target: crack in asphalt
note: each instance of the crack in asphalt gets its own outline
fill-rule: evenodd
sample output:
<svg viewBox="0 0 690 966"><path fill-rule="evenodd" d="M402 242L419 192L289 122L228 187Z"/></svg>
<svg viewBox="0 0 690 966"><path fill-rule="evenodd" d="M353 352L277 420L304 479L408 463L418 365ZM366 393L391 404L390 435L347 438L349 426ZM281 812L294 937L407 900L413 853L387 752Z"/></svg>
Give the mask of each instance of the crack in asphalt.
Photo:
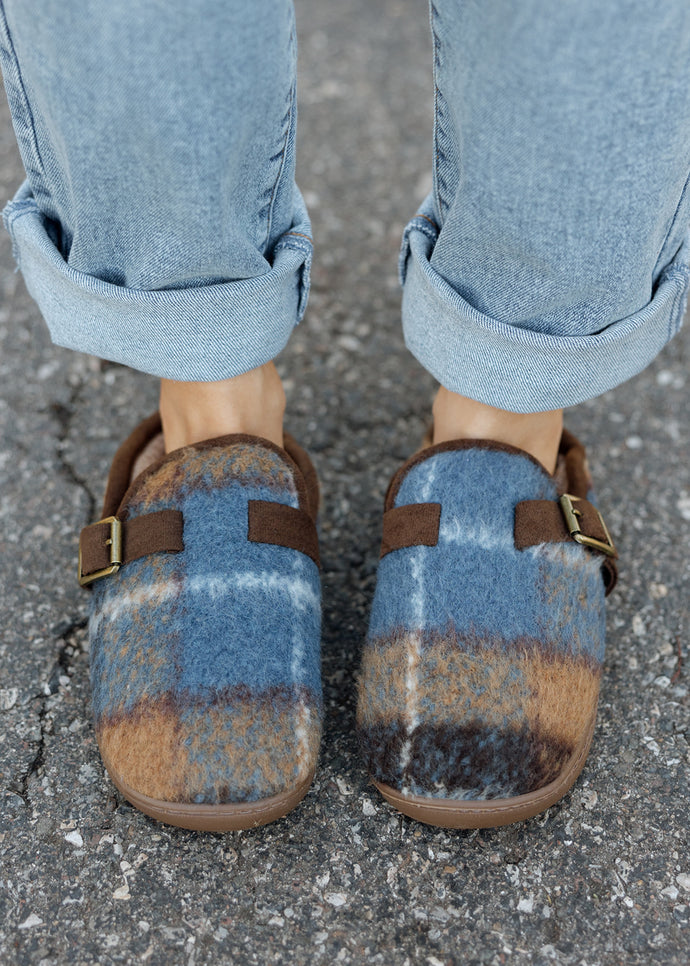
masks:
<svg viewBox="0 0 690 966"><path fill-rule="evenodd" d="M35 695L32 701L40 701L38 712L39 732L36 751L33 758L15 783L8 785L8 789L20 797L27 808L32 804L29 792L29 784L33 776L37 775L45 764L46 737L50 732L47 727L48 699L60 690L60 678L64 676L71 677L73 672L70 662L78 655L85 652L77 633L86 627L88 618L82 617L70 622L64 622L53 629L53 634L62 642L44 687L43 694Z"/></svg>
<svg viewBox="0 0 690 966"><path fill-rule="evenodd" d="M60 468L66 478L85 492L87 502L86 523L91 522L95 517L97 501L88 483L77 471L65 455L64 451L74 414L83 386L81 382L72 389L69 400L67 404L55 401L50 404L50 409L58 424L59 429L56 439L56 454Z"/></svg>
<svg viewBox="0 0 690 966"><path fill-rule="evenodd" d="M37 741L37 749L34 757L22 774L18 777L18 781L8 784L7 789L21 798L25 807L29 808L31 804L28 788L32 776L36 774L44 764L46 730L45 725L45 718L47 711L47 697L40 696L40 705L38 713L39 729L39 737ZM31 700L36 700L38 696Z"/></svg>
<svg viewBox="0 0 690 966"><path fill-rule="evenodd" d="M72 677L73 671L71 664L77 655L85 651L78 633L86 627L88 618L81 616L56 625L52 630L52 634L60 643L52 666L43 686L42 693L34 695L30 700L31 705L38 701L37 714L39 733L35 743L35 752L31 760L22 772L7 788L21 799L26 809L31 807L30 785L32 778L39 775L45 764L47 736L52 732L48 702L51 697L60 691L62 677ZM68 403L53 401L48 407L58 426L55 442L55 451L59 470L68 481L78 487L85 494L87 503L85 514L87 523L94 518L97 502L87 482L76 470L65 454L64 450L83 385L80 381L71 391Z"/></svg>
<svg viewBox="0 0 690 966"><path fill-rule="evenodd" d="M51 632L61 643L42 693L33 697L30 701L40 701L37 714L39 727L39 733L35 754L16 782L9 785L7 789L20 796L26 808L30 807L29 783L34 776L38 774L45 764L46 737L49 732L47 728L48 699L59 691L61 676L71 677L70 661L84 650L78 638L78 632L86 626L88 619L82 616L58 625ZM53 401L49 407L58 425L55 450L60 470L67 479L82 490L87 497L86 522L92 521L95 513L96 499L85 479L80 476L64 454L64 450L75 409L83 386L81 381L71 392L68 404Z"/></svg>

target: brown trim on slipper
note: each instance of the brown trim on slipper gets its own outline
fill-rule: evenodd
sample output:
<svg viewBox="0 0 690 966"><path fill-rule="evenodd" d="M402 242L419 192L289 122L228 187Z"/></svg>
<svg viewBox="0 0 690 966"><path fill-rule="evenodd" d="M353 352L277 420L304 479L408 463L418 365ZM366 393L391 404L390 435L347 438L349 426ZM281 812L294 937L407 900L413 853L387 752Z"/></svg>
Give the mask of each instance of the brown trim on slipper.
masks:
<svg viewBox="0 0 690 966"><path fill-rule="evenodd" d="M390 482L385 499L385 509L392 507L403 479L414 466L439 453L470 449L479 449L510 453L524 457L542 470L548 477L556 482L554 474L549 473L542 463L529 453L512 445L488 439L458 439L427 446L417 451L397 470ZM559 454L564 458L568 481L567 492L584 499L592 485L584 447L574 435L564 428L559 445ZM428 433L424 442L430 437Z"/></svg>
<svg viewBox="0 0 690 966"><path fill-rule="evenodd" d="M248 541L256 543L262 543L286 547L300 552L311 558L318 566L320 565L318 537L314 521L310 514L302 510L277 502L254 500L248 500Z"/></svg>
<svg viewBox="0 0 690 966"><path fill-rule="evenodd" d="M89 577L116 564L121 566L147 555L160 552L177 553L184 550L183 533L183 514L176 510L165 510L143 515L134 519L121 521L115 517L110 517L83 528L80 535L79 548L80 552L79 577L82 584L89 582ZM115 558L113 552L114 525L118 525L119 548Z"/></svg>
<svg viewBox="0 0 690 966"><path fill-rule="evenodd" d="M201 441L174 450L155 461L142 472L131 484L123 495L119 504L120 514L124 519L127 515L127 505L145 480L157 471L166 463L178 459L181 452L186 449L201 451L217 448L226 448L232 445L245 444L261 447L277 454L290 468L293 472L293 477L300 507L308 512L307 508L310 502L310 496L305 479L298 465L288 452L271 441L251 434L230 434Z"/></svg>
<svg viewBox="0 0 690 966"><path fill-rule="evenodd" d="M116 452L109 474L103 508L102 518L119 515L124 520L127 516L126 504L144 480L166 463L178 457L180 449L171 451L154 461L132 481L131 477L133 467L140 452L150 440L162 431L160 413L154 413L140 424L121 445ZM189 445L194 449L201 450L217 447L226 447L233 444L246 443L263 447L279 455L292 470L300 507L315 519L318 511L319 490L316 472L307 453L289 434L285 434L285 449L269 440L249 434L228 434Z"/></svg>
<svg viewBox="0 0 690 966"><path fill-rule="evenodd" d="M307 451L297 443L295 439L288 433L284 433L284 450L293 460L299 469L306 484L306 504L305 508L315 522L317 518L320 504L320 488L317 474L310 457Z"/></svg>
<svg viewBox="0 0 690 966"><path fill-rule="evenodd" d="M383 517L383 532L380 556L382 558L394 550L421 545L436 546L438 542L441 508L441 503L420 503L391 508L385 511Z"/></svg>
<svg viewBox="0 0 690 966"><path fill-rule="evenodd" d="M520 550L545 542L570 542L572 538L559 503L551 500L526 500L517 504L515 508L515 547ZM577 503L580 524L583 532L593 538L603 542L608 541L608 533L603 525L598 510L590 503L582 497Z"/></svg>
<svg viewBox="0 0 690 966"><path fill-rule="evenodd" d="M584 445L564 427L559 447L559 454L563 456L568 481L567 492L582 499L586 498L587 494L592 487L592 480L590 475Z"/></svg>
<svg viewBox="0 0 690 966"><path fill-rule="evenodd" d="M156 412L139 424L118 448L114 456L107 482L102 514L102 518L116 515L121 503L124 494L130 486L133 466L142 449L157 435L162 432L160 414Z"/></svg>
<svg viewBox="0 0 690 966"><path fill-rule="evenodd" d="M518 503L515 508L514 537L516 549L521 550L543 543L571 542L573 538L567 527L561 506L558 502L547 500L529 500ZM609 536L598 510L583 497L577 500L578 517L583 534L608 544ZM619 556L613 547L613 556L602 556L601 568L607 597L616 585L618 577L618 569L614 558Z"/></svg>
<svg viewBox="0 0 690 966"><path fill-rule="evenodd" d="M504 452L521 456L527 459L540 469L548 478L553 478L543 464L533 456L520 448L493 440L483 439L459 439L439 443L420 450L411 456L397 471L392 478L385 497L385 510L392 508L399 489L405 476L415 466L438 454L463 450L475 449Z"/></svg>
<svg viewBox="0 0 690 966"><path fill-rule="evenodd" d="M605 586L605 596L608 596L612 592L616 585L618 580L618 567L615 561L610 558L606 558L602 564L601 571Z"/></svg>

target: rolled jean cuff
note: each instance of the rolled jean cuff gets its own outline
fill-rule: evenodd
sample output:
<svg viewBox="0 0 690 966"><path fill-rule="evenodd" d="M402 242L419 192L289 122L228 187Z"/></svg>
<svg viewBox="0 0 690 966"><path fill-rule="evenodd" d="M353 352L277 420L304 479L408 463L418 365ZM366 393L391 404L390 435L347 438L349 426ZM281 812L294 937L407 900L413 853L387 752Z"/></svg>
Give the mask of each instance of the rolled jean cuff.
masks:
<svg viewBox="0 0 690 966"><path fill-rule="evenodd" d="M400 260L400 275L403 286L403 327L406 345L423 366L447 389L484 403L513 412L537 412L563 408L600 395L643 370L681 327L690 276L690 235L686 237L672 261L661 272L650 302L632 316L613 322L603 319L600 331L579 336L551 334L512 326L476 311L431 265L431 256L440 232L433 219L431 199L427 199L422 210L405 229Z"/></svg>
<svg viewBox="0 0 690 966"><path fill-rule="evenodd" d="M183 381L215 381L238 375L272 360L285 346L293 329L304 315L309 289L312 254L311 229L304 204L299 197L293 226L273 246L271 270L262 275L238 280L184 288L148 291L114 285L70 268L55 245L27 181L3 210L4 222L12 238L14 254L29 291L38 304L55 344L117 362L156 376Z"/></svg>

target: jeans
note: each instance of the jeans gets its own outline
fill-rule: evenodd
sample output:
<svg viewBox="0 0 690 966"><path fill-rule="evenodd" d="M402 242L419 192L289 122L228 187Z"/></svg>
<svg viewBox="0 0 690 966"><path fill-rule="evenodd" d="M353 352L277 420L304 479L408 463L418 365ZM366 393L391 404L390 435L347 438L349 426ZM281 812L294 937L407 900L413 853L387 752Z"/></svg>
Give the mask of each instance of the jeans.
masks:
<svg viewBox="0 0 690 966"><path fill-rule="evenodd" d="M459 0L434 0L430 3L435 82L433 190L405 229L400 264L405 339L411 351L446 388L501 408L528 413L567 406L604 392L643 369L680 327L690 275L690 4L686 1L582 0L467 3ZM239 374L276 357L305 311L313 245L307 211L294 180L296 42L291 0L196 0L193 8L178 1L0 0L0 59L27 180L4 211L18 263L57 343L172 379L215 380Z"/></svg>

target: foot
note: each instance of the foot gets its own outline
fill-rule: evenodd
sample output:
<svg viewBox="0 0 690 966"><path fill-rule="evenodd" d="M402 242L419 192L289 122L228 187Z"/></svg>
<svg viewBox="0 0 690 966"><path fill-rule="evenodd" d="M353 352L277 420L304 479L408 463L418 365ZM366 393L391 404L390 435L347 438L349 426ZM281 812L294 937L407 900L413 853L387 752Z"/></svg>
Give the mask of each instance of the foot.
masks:
<svg viewBox="0 0 690 966"><path fill-rule="evenodd" d="M204 440L234 433L240 433L263 437L283 447L283 421L285 406L285 393L274 363L270 362L262 366L230 379L213 382L188 382L161 379L160 409L166 452Z"/></svg>
<svg viewBox="0 0 690 966"><path fill-rule="evenodd" d="M554 473L563 426L563 410L526 414L508 412L470 399L440 387L433 405L434 434L433 444L458 439L487 439L509 444L525 451L536 458L550 473Z"/></svg>

